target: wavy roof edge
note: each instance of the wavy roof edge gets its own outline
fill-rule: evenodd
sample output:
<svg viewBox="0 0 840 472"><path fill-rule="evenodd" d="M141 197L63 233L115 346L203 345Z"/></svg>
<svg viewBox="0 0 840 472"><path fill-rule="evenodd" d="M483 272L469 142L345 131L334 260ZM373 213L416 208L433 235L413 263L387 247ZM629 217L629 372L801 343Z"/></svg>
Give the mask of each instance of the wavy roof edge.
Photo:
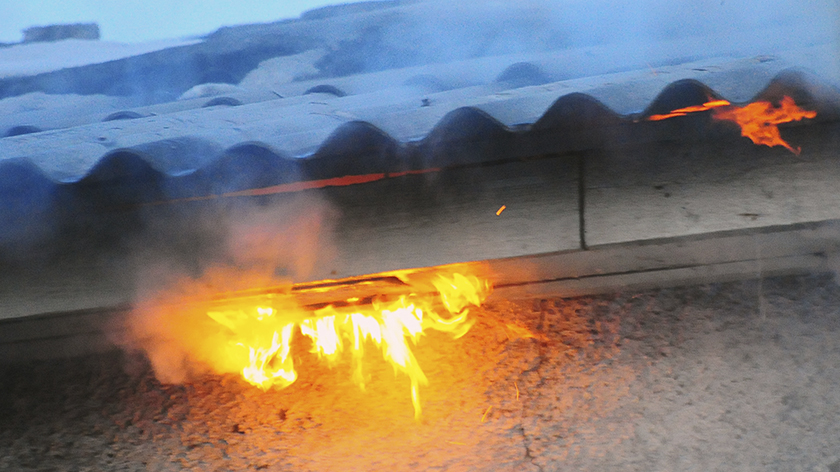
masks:
<svg viewBox="0 0 840 472"><path fill-rule="evenodd" d="M670 83L640 114L620 115L589 94L575 93L560 95L535 122L510 127L479 108L466 106L449 111L422 139L402 143L372 123L352 120L339 126L307 157L295 157L260 140L244 141L225 148L203 138L184 136L106 152L85 172L72 178L55 178L28 158L6 158L0 161L0 194L29 193L46 185L70 186L120 182L124 185L146 187L153 183L155 198L186 198L301 182L370 174L387 174L453 167L552 154L560 154L674 138L689 139L699 120L711 121L702 114L664 122L647 122L646 117L701 103L721 96L699 80L685 79ZM800 106L817 111L817 121L840 121L840 91L821 83L805 72L789 69L779 73L751 101L766 100L777 102L784 96L792 96ZM185 154L200 154L202 164L189 168L165 168L176 157L183 163ZM141 201L150 196L134 195Z"/></svg>

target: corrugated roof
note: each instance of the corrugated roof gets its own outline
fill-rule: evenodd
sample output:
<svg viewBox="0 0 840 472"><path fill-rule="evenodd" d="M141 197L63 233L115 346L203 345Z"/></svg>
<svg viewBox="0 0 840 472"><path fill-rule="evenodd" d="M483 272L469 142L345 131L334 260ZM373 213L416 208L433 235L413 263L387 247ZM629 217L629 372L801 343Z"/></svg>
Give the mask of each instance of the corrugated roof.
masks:
<svg viewBox="0 0 840 472"><path fill-rule="evenodd" d="M5 201L2 227L31 226L32 215L80 198L75 188L108 187L109 192L92 194L118 205L188 198L354 175L391 174L556 154L663 139L689 138L708 117L649 124L642 118L719 97L738 103L793 95L799 104L817 110L820 121L840 118L840 92L837 88L837 45L826 26L807 17L764 23L767 18L783 18L784 10L766 13L748 21L715 15L729 10L697 12L683 4L653 12L650 20L669 20L640 35L624 17L633 10L611 7L610 2L572 2L562 7L549 3L479 2L466 6L434 1L395 1L320 10L296 20L223 29L197 43L108 62L0 80L0 133L0 197ZM685 13L690 19L680 31L665 25ZM592 24L572 21L586 9ZM15 238L16 231L7 229L0 237Z"/></svg>

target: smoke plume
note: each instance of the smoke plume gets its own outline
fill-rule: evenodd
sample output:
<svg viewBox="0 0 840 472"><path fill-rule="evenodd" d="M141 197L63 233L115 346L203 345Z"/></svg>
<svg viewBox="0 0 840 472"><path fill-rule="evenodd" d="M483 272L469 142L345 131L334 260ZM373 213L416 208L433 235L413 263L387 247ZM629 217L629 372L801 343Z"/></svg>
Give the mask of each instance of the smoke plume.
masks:
<svg viewBox="0 0 840 472"><path fill-rule="evenodd" d="M238 368L225 358L226 334L222 326L207 316L213 299L224 293L269 287L278 292L289 292L293 282L306 279L325 266L333 251L331 241L331 223L334 219L334 211L323 201L309 197L301 197L266 206L244 208L240 206L212 212L212 221L190 222L200 228L205 228L211 239L221 235L221 241L208 246L217 248L222 252L208 257L204 248L197 267L186 265L172 258L156 257L145 247L137 263L137 292L134 307L128 318L115 331L114 338L118 344L131 351L141 351L149 358L158 380L164 383L180 383L205 372L224 373L237 372ZM288 303L287 310L296 310L292 297L272 303Z"/></svg>

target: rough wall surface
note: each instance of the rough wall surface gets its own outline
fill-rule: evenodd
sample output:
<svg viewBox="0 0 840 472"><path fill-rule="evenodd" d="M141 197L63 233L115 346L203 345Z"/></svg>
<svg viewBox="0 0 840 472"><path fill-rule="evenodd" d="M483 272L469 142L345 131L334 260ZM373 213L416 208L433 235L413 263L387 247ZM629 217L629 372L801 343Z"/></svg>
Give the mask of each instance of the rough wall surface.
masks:
<svg viewBox="0 0 840 472"><path fill-rule="evenodd" d="M837 387L840 346L840 289L829 275L760 280L573 299L496 300L474 313L479 323L459 342L429 335L420 342L417 355L432 383L420 391L425 415L415 423L405 379L395 377L389 366L376 366L366 394L350 383L342 364L331 370L308 364L305 351L300 354L308 372L287 390L262 392L234 377L201 377L181 386L159 385L145 361L128 355L105 355L0 367L0 468L8 470L338 470L574 470L835 471L840 461L838 450L840 398Z"/></svg>

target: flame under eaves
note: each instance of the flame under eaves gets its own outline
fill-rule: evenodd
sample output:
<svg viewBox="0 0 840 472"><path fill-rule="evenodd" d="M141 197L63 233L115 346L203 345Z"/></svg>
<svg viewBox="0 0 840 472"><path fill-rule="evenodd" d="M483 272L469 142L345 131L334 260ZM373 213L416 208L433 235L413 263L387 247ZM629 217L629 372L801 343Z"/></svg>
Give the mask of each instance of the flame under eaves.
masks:
<svg viewBox="0 0 840 472"><path fill-rule="evenodd" d="M794 148L782 139L778 128L779 124L815 118L817 115L816 111L802 110L791 97L785 95L777 106L768 101L757 101L741 107L732 105L729 101L721 99L709 101L701 105L686 107L674 110L666 114L656 114L648 117L646 121L658 121L700 112L711 111L713 119L734 122L741 128L741 135L748 138L757 145L776 146L783 146L798 156L801 151L800 147Z"/></svg>

